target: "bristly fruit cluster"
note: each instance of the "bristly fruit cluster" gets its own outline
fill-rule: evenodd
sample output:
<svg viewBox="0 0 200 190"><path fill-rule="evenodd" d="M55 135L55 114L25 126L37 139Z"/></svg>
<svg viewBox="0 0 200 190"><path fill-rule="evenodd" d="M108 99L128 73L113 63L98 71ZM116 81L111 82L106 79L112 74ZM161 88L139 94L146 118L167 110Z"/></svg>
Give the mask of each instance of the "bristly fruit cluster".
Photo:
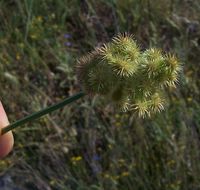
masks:
<svg viewBox="0 0 200 190"><path fill-rule="evenodd" d="M163 54L160 49L151 48L141 52L132 35L126 34L120 34L113 38L111 42L103 45L102 47L96 49L92 52L78 60L77 68L78 80L82 83L84 90L90 94L97 94L102 95L109 99L125 111L130 110L135 110L140 117L150 116L153 113L159 112L164 109L164 99L163 97L164 87L168 87L173 86L174 88L178 81L178 75L181 69L181 66L176 57L170 54Z"/></svg>

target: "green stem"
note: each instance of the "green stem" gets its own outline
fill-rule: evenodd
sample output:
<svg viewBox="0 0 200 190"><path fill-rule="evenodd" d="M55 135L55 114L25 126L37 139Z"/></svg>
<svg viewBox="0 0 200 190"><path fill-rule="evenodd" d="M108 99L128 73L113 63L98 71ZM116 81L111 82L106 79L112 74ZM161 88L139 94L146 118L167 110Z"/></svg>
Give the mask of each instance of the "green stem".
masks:
<svg viewBox="0 0 200 190"><path fill-rule="evenodd" d="M43 109L37 112L27 116L3 128L2 127L1 135L2 135L15 128L24 124L28 122L36 119L42 117L42 116L47 114L58 109L63 107L68 104L76 100L77 100L85 95L85 93L81 92L79 92L79 93L70 97L65 99L62 101L58 103Z"/></svg>

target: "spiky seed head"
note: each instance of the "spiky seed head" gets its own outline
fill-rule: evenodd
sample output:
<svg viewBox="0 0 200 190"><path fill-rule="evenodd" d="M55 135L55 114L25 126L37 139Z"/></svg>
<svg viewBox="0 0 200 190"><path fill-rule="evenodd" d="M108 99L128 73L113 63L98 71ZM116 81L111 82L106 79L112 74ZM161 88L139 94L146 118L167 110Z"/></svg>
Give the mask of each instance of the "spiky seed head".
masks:
<svg viewBox="0 0 200 190"><path fill-rule="evenodd" d="M148 78L152 78L157 76L159 73L161 71L164 60L163 56L160 50L153 48L149 49L148 49L143 53L141 61L142 61L142 66L145 73L147 74Z"/></svg>
<svg viewBox="0 0 200 190"><path fill-rule="evenodd" d="M118 39L117 36L113 43L108 43L106 46L105 44L100 48L97 50L104 61L111 66L114 72L116 72L117 75L128 77L136 73L138 68L138 63L137 59L139 58L140 52L139 54L139 49L136 47L135 42L133 44L132 40L125 39L128 37L124 37L120 36Z"/></svg>
<svg viewBox="0 0 200 190"><path fill-rule="evenodd" d="M171 54L168 54L164 56L164 61L162 62L162 66L159 73L156 78L157 80L161 85L161 86L174 87L178 84L178 77L180 72L182 68L181 64L180 63L175 56Z"/></svg>
<svg viewBox="0 0 200 190"><path fill-rule="evenodd" d="M151 103L151 109L154 113L158 112L162 112L160 111L164 110L164 98L162 98L162 97L158 92L156 93L152 96Z"/></svg>
<svg viewBox="0 0 200 190"><path fill-rule="evenodd" d="M165 62L167 67L168 67L173 71L177 72L181 70L181 68L180 64L175 56L171 54L167 54L165 57Z"/></svg>
<svg viewBox="0 0 200 190"><path fill-rule="evenodd" d="M90 94L98 94L102 95L113 102L124 111L130 110L134 110L138 113L139 117L151 116L151 114L163 111L165 103L162 94L164 90L164 86L168 87L175 86L178 81L178 75L181 69L180 63L174 55L169 54L165 55L161 50L154 48L150 48L143 52L140 50L132 35L128 34L120 34L116 36L108 43L99 48L95 48L93 52L79 59L77 66L77 73L79 81L82 83L84 90Z"/></svg>
<svg viewBox="0 0 200 190"><path fill-rule="evenodd" d="M144 54L147 58L148 60L153 61L161 58L162 57L162 53L161 50L154 48L149 48L151 49L147 49L144 53Z"/></svg>
<svg viewBox="0 0 200 190"><path fill-rule="evenodd" d="M168 77L165 82L165 86L170 87L176 87L176 85L177 85L179 81L178 80L177 74L175 73L171 73Z"/></svg>
<svg viewBox="0 0 200 190"><path fill-rule="evenodd" d="M123 111L121 112L126 112L130 110L131 108L130 99L126 98L128 99L125 99L122 101L116 104L118 106L116 107L120 109L119 110Z"/></svg>
<svg viewBox="0 0 200 190"><path fill-rule="evenodd" d="M135 104L132 105L132 109L135 110L139 117L143 117L143 118L147 116L150 117L150 113L149 108L148 101L144 100L137 100Z"/></svg>
<svg viewBox="0 0 200 190"><path fill-rule="evenodd" d="M90 53L87 53L89 54L83 56L77 60L76 71L77 77L80 82L82 82L82 81L89 71L94 65L93 60L96 56L96 52L94 51Z"/></svg>

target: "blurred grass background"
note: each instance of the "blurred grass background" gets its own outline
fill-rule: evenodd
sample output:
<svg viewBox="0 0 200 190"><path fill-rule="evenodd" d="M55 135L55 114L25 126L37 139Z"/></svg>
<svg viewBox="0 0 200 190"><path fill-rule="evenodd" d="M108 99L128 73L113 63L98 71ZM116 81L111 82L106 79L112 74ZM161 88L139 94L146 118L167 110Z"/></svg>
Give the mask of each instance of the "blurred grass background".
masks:
<svg viewBox="0 0 200 190"><path fill-rule="evenodd" d="M170 52L176 53L183 64L183 71L178 88L170 91L168 95L168 103L166 111L156 115L150 119L139 119L132 113L121 114L118 110L114 110L109 106L102 105L97 98L91 99L86 97L35 122L29 124L14 131L15 139L15 146L13 152L5 159L0 161L0 173L1 179L7 179L7 188L18 187L18 189L51 190L134 190L200 190L200 184L200 46L200 0L194 0L57 0L0 0L0 85L1 93L0 97L8 114L10 121L14 121L80 91L81 87L78 83L74 71L74 67L78 58L102 43L108 41L117 33L127 31L134 34L142 49L149 47L157 47Z"/></svg>

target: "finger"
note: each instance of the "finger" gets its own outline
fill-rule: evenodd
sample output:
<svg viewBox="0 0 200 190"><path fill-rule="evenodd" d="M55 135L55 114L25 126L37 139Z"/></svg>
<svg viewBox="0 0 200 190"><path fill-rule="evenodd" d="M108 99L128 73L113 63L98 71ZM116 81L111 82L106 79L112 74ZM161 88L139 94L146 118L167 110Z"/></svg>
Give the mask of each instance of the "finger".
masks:
<svg viewBox="0 0 200 190"><path fill-rule="evenodd" d="M6 156L12 149L14 142L14 140L12 132L11 131L1 136L0 137L0 158L2 158ZM0 101L0 129L8 125L9 123L7 116L3 107L2 103Z"/></svg>

